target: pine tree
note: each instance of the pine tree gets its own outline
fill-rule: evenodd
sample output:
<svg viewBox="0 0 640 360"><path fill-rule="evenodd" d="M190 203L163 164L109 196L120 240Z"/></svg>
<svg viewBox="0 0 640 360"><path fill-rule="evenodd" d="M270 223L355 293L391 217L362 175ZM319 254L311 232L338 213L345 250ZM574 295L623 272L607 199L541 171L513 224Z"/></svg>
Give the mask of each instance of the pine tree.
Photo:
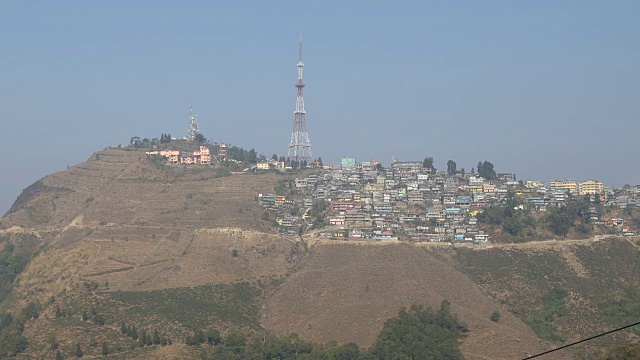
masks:
<svg viewBox="0 0 640 360"><path fill-rule="evenodd" d="M160 344L160 337L157 330L158 329L154 330L153 339L153 344Z"/></svg>
<svg viewBox="0 0 640 360"><path fill-rule="evenodd" d="M139 340L140 346L145 346L147 342L147 335L145 330L142 330L140 335Z"/></svg>
<svg viewBox="0 0 640 360"><path fill-rule="evenodd" d="M138 335L137 330L134 324L131 331L131 338L132 336L133 340L137 340L138 339Z"/></svg>
<svg viewBox="0 0 640 360"><path fill-rule="evenodd" d="M104 356L108 355L109 352L107 346L106 342L103 342L102 347L102 355Z"/></svg>
<svg viewBox="0 0 640 360"><path fill-rule="evenodd" d="M56 306L55 315L56 318L58 318L62 316L61 310L60 310L59 306Z"/></svg>
<svg viewBox="0 0 640 360"><path fill-rule="evenodd" d="M57 351L56 356L56 358L54 359L59 360L64 360L64 358L60 352L61 351Z"/></svg>
<svg viewBox="0 0 640 360"><path fill-rule="evenodd" d="M85 321L88 319L88 315L87 315L86 311L83 310L83 312L81 318L84 322Z"/></svg>
<svg viewBox="0 0 640 360"><path fill-rule="evenodd" d="M121 325L121 333L126 334L127 332L127 328L124 322L124 320Z"/></svg>
<svg viewBox="0 0 640 360"><path fill-rule="evenodd" d="M83 355L83 353L80 346L79 342L78 341L75 351L75 356L78 357L82 357Z"/></svg>
<svg viewBox="0 0 640 360"><path fill-rule="evenodd" d="M126 336L131 337L132 335L132 329L130 324L127 328L126 335Z"/></svg>

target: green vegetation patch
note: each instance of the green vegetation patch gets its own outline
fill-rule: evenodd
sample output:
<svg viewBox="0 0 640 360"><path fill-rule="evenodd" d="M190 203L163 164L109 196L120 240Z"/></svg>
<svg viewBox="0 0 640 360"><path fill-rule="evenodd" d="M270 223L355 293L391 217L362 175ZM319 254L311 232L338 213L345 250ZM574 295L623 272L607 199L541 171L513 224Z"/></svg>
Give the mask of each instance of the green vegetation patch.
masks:
<svg viewBox="0 0 640 360"><path fill-rule="evenodd" d="M544 306L542 310L534 313L531 315L526 317L525 320L534 330L540 338L554 342L564 342L566 339L558 335L557 329L553 325L554 320L564 314L566 305L567 291L555 288L543 298L543 302Z"/></svg>
<svg viewBox="0 0 640 360"><path fill-rule="evenodd" d="M118 303L124 311L123 317L128 321L153 317L160 317L170 323L179 323L192 328L207 328L212 325L225 326L231 325L255 329L259 328L257 317L258 308L257 304L261 291L258 287L246 282L228 284L208 285L190 288L179 288L151 291L115 292L110 294L110 299Z"/></svg>
<svg viewBox="0 0 640 360"><path fill-rule="evenodd" d="M452 360L463 359L459 346L459 340L466 335L467 327L458 320L456 316L450 313L450 303L444 299L439 310L425 309L420 305L414 305L407 309L402 308L397 316L387 321L373 346L367 350L362 350L354 343L339 345L334 341L323 344L306 342L293 333L280 339L272 336L262 336L251 338L232 329L224 339L216 332L205 333L200 332L189 338L189 346L207 342L216 346L202 351L201 359L333 359L356 360L389 359L447 359Z"/></svg>
<svg viewBox="0 0 640 360"><path fill-rule="evenodd" d="M520 250L512 249L493 249L482 251L456 249L453 256L457 266L507 309L531 326L542 339L554 342L579 339L594 335L601 329L609 329L634 323L640 316L640 263L638 259L640 253L627 239L612 239L583 245L570 245L552 248ZM584 346L592 350L629 341L630 332L609 335L606 339L597 339ZM640 335L639 329L633 329L636 335Z"/></svg>

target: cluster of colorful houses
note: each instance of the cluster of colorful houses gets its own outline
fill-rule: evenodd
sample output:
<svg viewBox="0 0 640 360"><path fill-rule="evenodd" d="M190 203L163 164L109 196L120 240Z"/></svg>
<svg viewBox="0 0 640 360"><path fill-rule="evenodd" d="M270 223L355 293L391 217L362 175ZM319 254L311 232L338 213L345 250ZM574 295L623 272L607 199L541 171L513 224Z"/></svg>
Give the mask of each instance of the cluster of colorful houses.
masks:
<svg viewBox="0 0 640 360"><path fill-rule="evenodd" d="M145 152L145 155L149 157L150 156L158 155L166 158L169 163L174 164L190 165L195 164L211 164L211 156L210 149L205 146L200 146L199 148L191 152L187 152L175 150L159 150Z"/></svg>
<svg viewBox="0 0 640 360"><path fill-rule="evenodd" d="M508 196L515 194L539 211L546 211L549 206L562 206L570 196L589 196L593 204L590 208L591 217L597 225L619 226L625 235L636 235L631 229L623 228L624 219L599 220L596 203L622 208L640 206L640 186L612 189L603 186L602 182L591 180L579 182L573 180L551 181L549 186L539 181L517 181L514 173L499 173L496 180L488 180L476 174L449 174L424 167L421 162L394 162L387 169L375 162L356 162L354 158L343 158L339 168L322 170L319 174L312 174L295 180L296 195L259 194L259 200L264 207L276 213L278 223L284 233L295 234L300 226L308 227L314 225L312 210L315 202L323 202L328 210L323 224L332 229L322 233L324 237L339 238L370 238L383 239L394 238L399 234L414 241L465 241L478 243L487 241L490 237L478 227L476 215L488 206L502 202Z"/></svg>
<svg viewBox="0 0 640 360"><path fill-rule="evenodd" d="M194 165L198 164L207 165L212 164L212 156L210 148L207 146L199 146L198 149L191 151L167 150L156 150L144 152L147 157L155 156L155 155L164 157L168 163L176 165ZM216 146L218 147L217 159L221 161L226 160L228 145L224 144L221 144Z"/></svg>

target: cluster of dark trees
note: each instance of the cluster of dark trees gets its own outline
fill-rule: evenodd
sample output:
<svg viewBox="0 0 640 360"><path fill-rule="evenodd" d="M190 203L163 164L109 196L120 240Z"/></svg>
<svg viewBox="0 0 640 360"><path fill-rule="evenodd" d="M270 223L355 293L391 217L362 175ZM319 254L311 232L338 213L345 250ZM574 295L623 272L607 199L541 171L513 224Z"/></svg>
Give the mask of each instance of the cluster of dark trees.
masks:
<svg viewBox="0 0 640 360"><path fill-rule="evenodd" d="M173 344L170 338L160 335L157 329L153 331L153 334L147 333L147 331L143 329L139 332L135 325L130 325L128 326L122 321L120 330L122 334L133 339L139 342L140 347L155 345L159 345L164 346Z"/></svg>
<svg viewBox="0 0 640 360"><path fill-rule="evenodd" d="M161 143L170 143L172 140L171 134L167 133L168 134L162 133L160 138L159 141Z"/></svg>
<svg viewBox="0 0 640 360"><path fill-rule="evenodd" d="M194 334L198 341L207 342L216 346L202 354L202 359L342 359L346 360L385 359L448 359L455 360L463 358L457 341L467 334L467 326L457 320L456 316L450 313L450 303L444 299L439 310L434 312L431 308L424 309L421 305L414 305L408 309L402 309L397 316L387 321L373 346L367 350L363 350L353 343L338 345L335 341L324 344L306 342L294 334L279 338L268 336L251 339L239 332L232 330L223 339L215 332L213 337L203 334Z"/></svg>
<svg viewBox="0 0 640 360"><path fill-rule="evenodd" d="M9 354L14 355L22 351L26 348L27 344L26 338L22 335L24 328L24 324L28 319L39 317L38 306L36 303L31 302L22 310L20 315L15 318L9 313L0 312L0 354L4 355ZM2 240L7 244L0 244L3 248L0 251L0 302L6 299L10 293L14 282L18 274L20 274L26 266L31 258L32 252L26 249L18 248L4 239Z"/></svg>
<svg viewBox="0 0 640 360"><path fill-rule="evenodd" d="M38 305L32 302L31 302L24 308L23 308L19 316L15 318L9 313L4 312L0 313L0 353L2 357L7 356L14 356L23 351L27 345L27 340L22 334L24 330L24 324L30 319L39 317Z"/></svg>
<svg viewBox="0 0 640 360"><path fill-rule="evenodd" d="M292 160L287 159L286 164L287 166L291 166L293 170L300 169L304 169L308 167L308 162L305 160L300 161Z"/></svg>
<svg viewBox="0 0 640 360"><path fill-rule="evenodd" d="M227 159L230 159L238 161L242 161L256 164L258 160L258 155L254 148L249 149L251 150L246 150L241 147L232 146L227 149Z"/></svg>
<svg viewBox="0 0 640 360"><path fill-rule="evenodd" d="M434 166L434 158L432 157L425 157L424 161L423 159L422 167L425 168L429 168L433 169L434 172L436 169Z"/></svg>
<svg viewBox="0 0 640 360"><path fill-rule="evenodd" d="M577 198L570 196L564 205L556 207L548 207L544 216L538 219L534 217L530 209L523 203L521 199L516 198L513 194L509 194L503 203L495 205L485 208L483 212L478 215L478 221L487 224L495 226L501 226L503 232L514 237L534 237L536 229L545 229L556 235L565 237L573 227L580 235L589 235L593 229L593 225L590 218L589 209L590 203L588 198Z"/></svg>
<svg viewBox="0 0 640 360"><path fill-rule="evenodd" d="M9 295L13 283L18 274L25 268L31 257L31 252L23 249L17 248L12 243L7 243L0 251L0 302L4 300Z"/></svg>
<svg viewBox="0 0 640 360"><path fill-rule="evenodd" d="M447 172L449 175L453 175L456 174L457 169L457 165L455 161L451 160L448 160L447 165Z"/></svg>
<svg viewBox="0 0 640 360"><path fill-rule="evenodd" d="M200 330L196 330L193 335L190 335L185 338L185 344L192 346L206 343L210 345L217 345L221 343L222 339L221 335L219 331L215 329L210 329L205 333ZM230 343L235 343L235 338L239 336L241 337L245 336L232 329L228 334L226 338L225 342Z"/></svg>
<svg viewBox="0 0 640 360"><path fill-rule="evenodd" d="M206 143L207 141L206 137L201 133L197 133L194 138L194 141L201 144Z"/></svg>
<svg viewBox="0 0 640 360"><path fill-rule="evenodd" d="M81 319L84 321L91 321L97 325L101 326L105 324L103 317L99 314L98 314L96 309L92 308L90 312L91 316L88 315L90 314L87 314L86 310L82 312Z"/></svg>
<svg viewBox="0 0 640 360"><path fill-rule="evenodd" d="M593 228L589 212L590 202L588 198L574 198L571 195L564 206L548 208L544 220L547 227L555 234L563 237L567 235L573 226L576 231L582 235L589 235Z"/></svg>
<svg viewBox="0 0 640 360"><path fill-rule="evenodd" d="M482 162L480 161L477 165L477 173L482 177L489 180L495 180L497 179L497 175L495 170L494 169L494 165L490 162L486 161Z"/></svg>
<svg viewBox="0 0 640 360"><path fill-rule="evenodd" d="M497 179L497 174L492 163L487 161L480 161L477 166L477 172L480 176L489 180L493 180ZM458 170L456 162L453 160L447 160L447 174L451 175L460 174L463 176L466 174L464 167ZM438 170L434 166L434 157L425 157L422 164L422 168L430 168L434 171ZM470 173L474 174L475 172L474 168L472 168Z"/></svg>

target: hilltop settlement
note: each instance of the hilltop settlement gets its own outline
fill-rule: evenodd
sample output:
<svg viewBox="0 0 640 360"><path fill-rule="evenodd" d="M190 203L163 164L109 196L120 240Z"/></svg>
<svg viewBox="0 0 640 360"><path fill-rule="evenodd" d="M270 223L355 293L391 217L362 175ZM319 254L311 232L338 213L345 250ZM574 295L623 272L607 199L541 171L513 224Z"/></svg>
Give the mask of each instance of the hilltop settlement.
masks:
<svg viewBox="0 0 640 360"><path fill-rule="evenodd" d="M431 156L419 161L394 161L387 167L376 161L358 161L352 157L344 157L338 166L323 165L321 157L311 162L294 162L274 154L270 159L252 149L247 150L226 144L211 144L204 141L191 150L179 149L184 143L193 148L193 142L184 142L168 139L159 147L148 140L132 139L131 147L150 146L147 157L175 166L214 166L239 174L275 172L283 175L273 193L258 193L255 198L264 209L263 220L271 222L284 236L301 236L306 233L321 238L342 239L402 240L416 242L447 242L483 244L489 241L509 242L611 234L635 236L640 219L635 219L631 210L639 205L640 186L626 186L620 189L611 188L596 180L553 180L548 183L538 180L518 180L515 173L496 173L491 162L481 162L469 172L458 168L453 160L448 161L446 170L435 169Z"/></svg>

